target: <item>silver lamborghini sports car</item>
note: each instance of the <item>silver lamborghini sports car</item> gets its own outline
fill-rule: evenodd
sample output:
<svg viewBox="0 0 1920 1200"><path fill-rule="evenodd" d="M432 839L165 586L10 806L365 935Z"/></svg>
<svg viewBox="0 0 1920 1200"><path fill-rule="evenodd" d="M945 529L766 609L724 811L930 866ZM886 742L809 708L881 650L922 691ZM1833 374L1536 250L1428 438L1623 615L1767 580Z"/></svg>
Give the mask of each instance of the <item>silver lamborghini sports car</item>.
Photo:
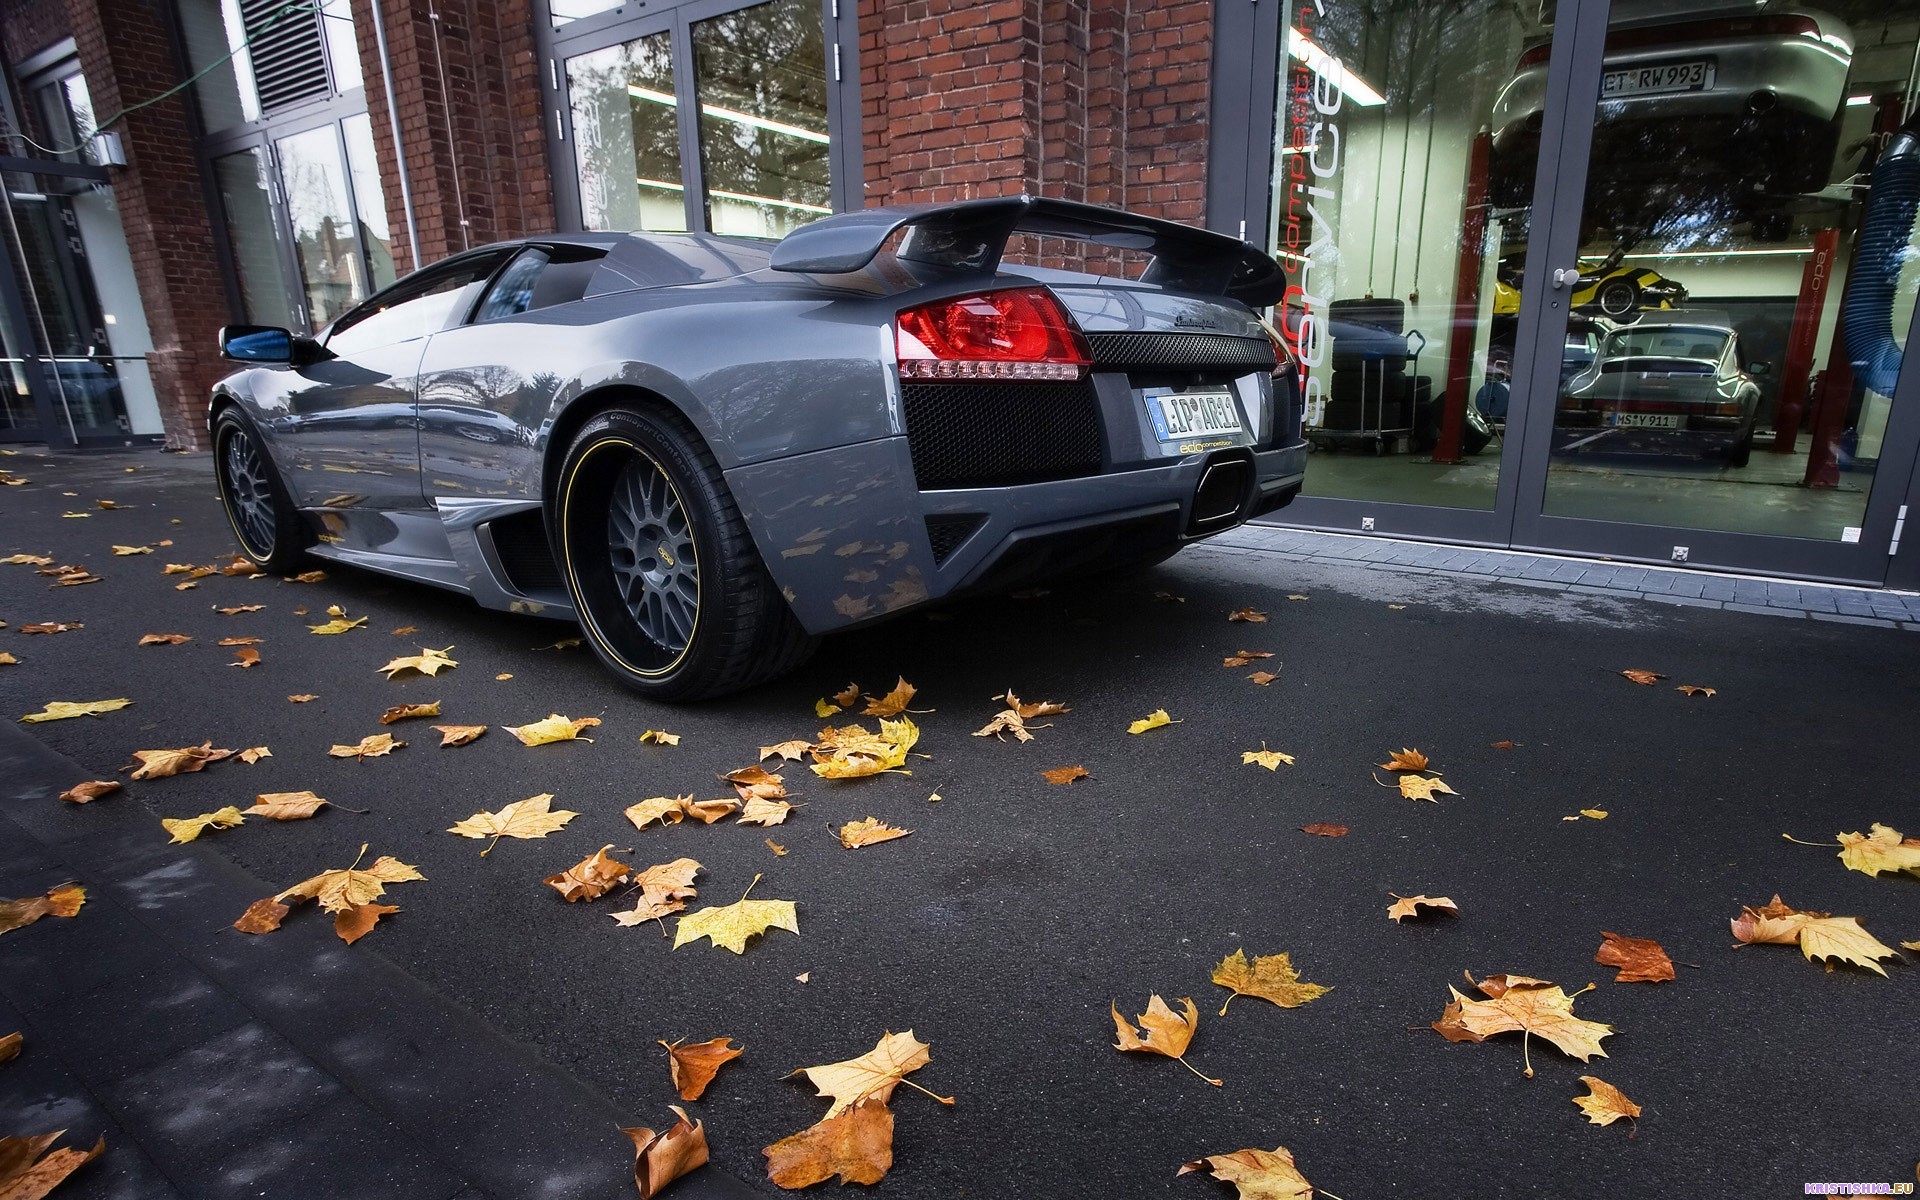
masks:
<svg viewBox="0 0 1920 1200"><path fill-rule="evenodd" d="M406 277L309 338L266 326L223 329L222 353L247 365L215 387L210 412L218 486L241 547L259 565L284 572L307 554L465 592L486 606L576 620L598 657L635 691L666 700L691 699L741 689L797 665L818 636L956 595L1159 561L1186 544L1287 504L1300 489L1304 465L1299 378L1284 345L1249 309L1281 300L1286 280L1271 257L1233 238L1112 210L1046 199L1017 197L833 215L774 242L696 234L582 234L532 238L468 251ZM1016 232L1142 256L1138 278L1017 267L1000 260Z"/></svg>

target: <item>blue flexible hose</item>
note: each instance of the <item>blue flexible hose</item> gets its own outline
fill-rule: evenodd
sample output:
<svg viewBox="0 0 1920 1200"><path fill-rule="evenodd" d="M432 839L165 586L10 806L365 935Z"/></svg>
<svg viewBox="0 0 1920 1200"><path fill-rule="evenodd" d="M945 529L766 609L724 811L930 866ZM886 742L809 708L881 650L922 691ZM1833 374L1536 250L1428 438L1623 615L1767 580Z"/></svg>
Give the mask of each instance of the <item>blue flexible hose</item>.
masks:
<svg viewBox="0 0 1920 1200"><path fill-rule="evenodd" d="M1864 386L1883 395L1892 395L1904 355L1892 328L1892 314L1898 282L1920 204L1920 141L1910 125L1894 137L1872 172L1870 197L1853 269L1848 281L1841 319L1843 336L1855 377Z"/></svg>

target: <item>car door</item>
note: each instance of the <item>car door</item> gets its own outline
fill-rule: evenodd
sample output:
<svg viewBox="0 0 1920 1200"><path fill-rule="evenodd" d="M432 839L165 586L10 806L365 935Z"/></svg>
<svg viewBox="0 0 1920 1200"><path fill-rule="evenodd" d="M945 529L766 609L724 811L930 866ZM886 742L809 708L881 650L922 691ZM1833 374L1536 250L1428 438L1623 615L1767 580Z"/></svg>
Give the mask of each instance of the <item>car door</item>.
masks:
<svg viewBox="0 0 1920 1200"><path fill-rule="evenodd" d="M428 499L537 499L540 494L539 455L534 445L563 377L554 358L562 340L558 327L568 324L562 306L581 299L603 253L603 247L563 243L526 247L498 272L465 324L451 325L430 337L418 371L419 443L423 486Z"/></svg>
<svg viewBox="0 0 1920 1200"><path fill-rule="evenodd" d="M289 486L298 505L307 508L417 509L426 507L420 479L414 390L420 358L430 334L463 316L504 253L470 255L418 272L343 315L320 338L324 353L315 361L289 371L280 415L274 424Z"/></svg>

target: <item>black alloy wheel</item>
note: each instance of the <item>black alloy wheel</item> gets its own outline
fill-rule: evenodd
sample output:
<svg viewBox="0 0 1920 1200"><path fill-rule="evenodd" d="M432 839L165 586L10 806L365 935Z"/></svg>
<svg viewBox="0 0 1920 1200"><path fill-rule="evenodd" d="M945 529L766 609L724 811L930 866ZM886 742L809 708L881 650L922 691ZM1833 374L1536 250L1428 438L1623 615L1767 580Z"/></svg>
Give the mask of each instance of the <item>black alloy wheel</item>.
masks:
<svg viewBox="0 0 1920 1200"><path fill-rule="evenodd" d="M214 429L214 462L218 489L232 528L246 558L270 571L287 572L301 563L305 546L303 523L255 430L231 408L218 416Z"/></svg>
<svg viewBox="0 0 1920 1200"><path fill-rule="evenodd" d="M797 666L813 647L764 567L710 451L679 414L651 409L615 409L592 417L577 435L560 467L550 511L551 536L586 639L606 666L628 687L653 699L696 700L743 689Z"/></svg>

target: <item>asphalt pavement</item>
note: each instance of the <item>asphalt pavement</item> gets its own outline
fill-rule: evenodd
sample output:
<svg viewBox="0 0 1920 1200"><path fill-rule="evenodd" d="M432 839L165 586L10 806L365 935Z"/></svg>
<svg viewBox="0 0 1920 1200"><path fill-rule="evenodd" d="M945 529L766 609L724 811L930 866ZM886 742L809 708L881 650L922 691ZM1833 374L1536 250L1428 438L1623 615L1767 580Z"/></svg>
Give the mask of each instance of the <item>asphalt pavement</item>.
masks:
<svg viewBox="0 0 1920 1200"><path fill-rule="evenodd" d="M1910 754L1920 699L1920 637L1906 630L1787 620L1201 546L1138 578L968 604L829 639L800 672L746 695L679 709L633 699L553 622L481 611L459 596L330 565L318 584L211 576L180 592L164 564L224 562L234 550L203 456L21 454L0 461L31 484L0 489L0 556L29 552L88 567L101 582L59 588L27 566L0 566L0 710L11 720L54 700L133 699L121 712L20 727L94 778L112 778L138 748L270 746L272 757L139 784L80 808L46 795L47 819L75 835L110 819L193 816L270 791L314 790L338 806L302 822L252 820L168 853L211 855L275 889L353 860L361 845L416 865L428 880L389 889L400 911L328 961L374 959L605 1102L609 1123L657 1124L675 1100L658 1040L730 1035L746 1046L698 1103L718 1171L770 1196L760 1149L822 1117L827 1103L789 1071L863 1054L884 1032L911 1029L933 1052L914 1079L957 1103L897 1090L894 1168L874 1193L905 1198L1217 1196L1227 1187L1174 1170L1206 1154L1287 1146L1311 1181L1339 1197L1787 1196L1811 1182L1913 1181L1920 1128L1913 1036L1920 957L1828 972L1787 946L1734 947L1727 920L1779 893L1793 906L1855 916L1885 943L1920 939L1920 878L1852 873L1816 842L1882 822L1918 835ZM815 701L854 682L877 694L902 676L915 685L921 740L911 774L832 783L786 768L801 808L775 829L691 823L636 831L621 810L652 795L724 796L717 774L755 762L758 747L816 733ZM797 901L800 933L770 932L738 955L610 921L612 902L568 905L540 881L608 844L636 866L689 856L704 864L695 907L753 896ZM1579 989L1577 1015L1613 1025L1605 1057L1582 1064L1533 1039L1528 1079L1518 1037L1454 1045L1430 1030L1463 974L1523 973ZM1109 1003L1136 1015L1152 995L1195 998L1203 1016L1188 1059L1220 1089L1165 1059L1116 1051ZM1221 1018L1212 965L1243 946L1251 956L1284 952L1327 995L1292 1011L1241 998ZM545 840L473 842L445 832L456 820L540 793L581 816ZM1681 966L1672 984L1620 984L1592 958L1604 931L1658 939ZM1007 690L1071 706L1023 745L974 737ZM1402 745L1424 750L1457 793L1430 804L1403 800L1377 765ZM1603 1077L1645 1108L1638 1122L1593 1128L1571 1102L1583 1073ZM491 725L473 745L442 750L428 720L379 725L388 706L436 700L446 723ZM602 719L585 742L526 748L502 730L556 713ZM1389 893L1451 896L1460 916L1395 925ZM914 833L846 851L828 827L872 815ZM424 647L450 648L455 670L386 680L378 667ZM334 760L326 749L383 731L410 743L383 759ZM33 1050L0 1070L0 1135L27 1132L6 1088ZM237 912L211 904L178 912L223 941ZM332 604L368 624L336 637L309 634ZM262 637L258 666L234 668L229 636ZM1297 759L1271 773L1240 758L1263 744ZM1177 723L1135 737L1127 723L1164 707ZM519 1136L540 1147L544 1112L529 1102ZM1092 777L1055 787L1041 770L1084 765ZM291 1121L257 1132L262 1146L305 1135ZM603 1153L621 1171L631 1151L611 1129ZM439 1083L449 1098L472 1083L450 1062ZM1237 670L1220 661L1243 648L1275 657ZM72 633L21 635L32 622L84 623ZM136 646L144 633L190 634L183 645ZM1339 839L1301 833L1312 821L1350 826ZM680 734L679 746L640 745L648 728ZM152 554L117 558L110 548L165 540ZM1627 667L1668 676L1647 688L1621 678ZM437 1080L430 1060L416 1066L428 1104ZM297 909L277 938L323 918ZM6 939L63 933L52 919Z"/></svg>

